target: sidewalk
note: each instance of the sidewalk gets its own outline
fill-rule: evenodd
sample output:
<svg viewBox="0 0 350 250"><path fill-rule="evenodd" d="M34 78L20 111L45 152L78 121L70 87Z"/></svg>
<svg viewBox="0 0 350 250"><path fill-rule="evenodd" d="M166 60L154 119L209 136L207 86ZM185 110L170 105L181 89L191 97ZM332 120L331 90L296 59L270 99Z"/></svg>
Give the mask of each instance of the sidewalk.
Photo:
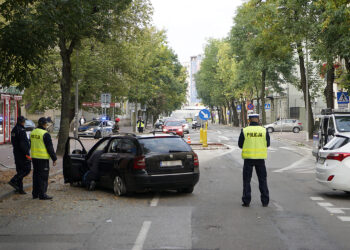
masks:
<svg viewBox="0 0 350 250"><path fill-rule="evenodd" d="M288 132L278 132L270 133L271 139L276 140L286 141L293 144L300 146L304 146L307 147L312 148L313 144L313 140L311 139L310 138L307 142L306 139L306 132L304 131L302 131L298 133Z"/></svg>
<svg viewBox="0 0 350 250"><path fill-rule="evenodd" d="M15 167L12 144L4 144L0 146L0 200L4 199L15 193L14 190L8 183L12 177L16 174L16 167ZM62 173L62 169L63 165L62 161L62 157L58 157L57 164L54 168L52 165L52 161L50 159L50 175L49 180L54 176ZM32 171L28 176L24 178L23 182L24 184L24 188L27 192L31 191L32 183ZM92 138L82 138L81 140L87 151L98 141ZM133 133L132 127L126 127L124 126L120 128L120 133ZM54 149L58 148L57 147L57 141L56 135L52 134L51 133ZM147 128L145 132L150 132L148 131L152 130ZM73 136L72 134L69 136Z"/></svg>

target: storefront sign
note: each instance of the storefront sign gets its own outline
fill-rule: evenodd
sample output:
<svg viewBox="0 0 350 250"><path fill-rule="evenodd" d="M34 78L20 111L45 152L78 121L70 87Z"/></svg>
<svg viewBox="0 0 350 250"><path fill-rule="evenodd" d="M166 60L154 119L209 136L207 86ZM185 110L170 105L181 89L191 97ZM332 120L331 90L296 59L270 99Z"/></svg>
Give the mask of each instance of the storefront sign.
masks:
<svg viewBox="0 0 350 250"><path fill-rule="evenodd" d="M14 99L15 100L22 100L22 96L16 96L15 94Z"/></svg>
<svg viewBox="0 0 350 250"><path fill-rule="evenodd" d="M1 94L1 100L10 100L11 96L9 95Z"/></svg>

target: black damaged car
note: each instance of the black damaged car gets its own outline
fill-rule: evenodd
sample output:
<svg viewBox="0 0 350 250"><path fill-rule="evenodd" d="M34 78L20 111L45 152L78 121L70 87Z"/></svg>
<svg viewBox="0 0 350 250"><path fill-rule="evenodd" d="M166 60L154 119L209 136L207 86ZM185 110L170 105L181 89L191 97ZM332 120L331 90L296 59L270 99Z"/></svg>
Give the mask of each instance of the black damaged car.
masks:
<svg viewBox="0 0 350 250"><path fill-rule="evenodd" d="M195 186L199 179L199 163L197 154L191 148L183 139L176 135L154 134L136 136L131 134L122 135L107 137L100 140L87 152L79 139L69 138L66 145L63 161L63 171L65 183L84 183L90 190L94 189L95 182L99 186L113 189L115 195L120 196L129 194L133 192L149 190L176 190L183 193L192 193Z"/></svg>

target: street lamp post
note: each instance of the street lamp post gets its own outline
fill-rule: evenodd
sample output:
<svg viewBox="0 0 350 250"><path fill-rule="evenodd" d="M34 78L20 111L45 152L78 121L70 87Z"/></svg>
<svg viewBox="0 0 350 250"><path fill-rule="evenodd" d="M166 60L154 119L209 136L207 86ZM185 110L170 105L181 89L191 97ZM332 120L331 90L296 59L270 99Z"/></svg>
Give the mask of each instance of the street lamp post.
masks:
<svg viewBox="0 0 350 250"><path fill-rule="evenodd" d="M305 47L306 55L306 102L305 107L306 105L306 141L309 141L309 106L308 104L309 100L309 96L308 98L309 93L308 78L309 80L308 71L308 56L309 58L308 52L308 48L307 39L306 41Z"/></svg>
<svg viewBox="0 0 350 250"><path fill-rule="evenodd" d="M79 84L78 75L78 61L79 53L77 49L76 56L76 73L77 77L75 87L75 120L74 137L77 138L78 138L78 131L79 121L78 117L79 113L78 100L78 90Z"/></svg>

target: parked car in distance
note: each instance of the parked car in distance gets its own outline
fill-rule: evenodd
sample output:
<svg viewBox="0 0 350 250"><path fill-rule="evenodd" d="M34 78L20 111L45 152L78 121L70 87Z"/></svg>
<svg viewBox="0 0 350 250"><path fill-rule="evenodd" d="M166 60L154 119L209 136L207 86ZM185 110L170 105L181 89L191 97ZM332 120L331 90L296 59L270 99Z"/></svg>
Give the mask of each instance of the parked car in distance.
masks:
<svg viewBox="0 0 350 250"><path fill-rule="evenodd" d="M184 126L180 121L168 120L163 126L163 133L169 133L178 135L182 137L184 137Z"/></svg>
<svg viewBox="0 0 350 250"><path fill-rule="evenodd" d="M66 145L63 160L63 168L64 182L73 184L82 181L88 172L90 164L97 164L98 168L98 177L96 180L97 186L113 189L115 195L120 196L129 194L133 192L149 190L174 190L185 193L192 193L195 186L200 178L198 156L184 140L177 136L161 134L146 134L137 136L128 134L106 137L100 140L87 152L80 140L70 137ZM79 144L79 149L71 148L72 146Z"/></svg>
<svg viewBox="0 0 350 250"><path fill-rule="evenodd" d="M161 119L158 119L155 124L155 128L157 129L161 129L164 123L165 122Z"/></svg>
<svg viewBox="0 0 350 250"><path fill-rule="evenodd" d="M184 119L181 119L179 120L183 126L183 130L185 134L186 133L189 134L189 126L188 122Z"/></svg>
<svg viewBox="0 0 350 250"><path fill-rule="evenodd" d="M319 156L317 160L316 167L316 180L320 183L326 186L331 189L336 190L340 190L350 192L350 138L347 136L337 135L319 151Z"/></svg>
<svg viewBox="0 0 350 250"><path fill-rule="evenodd" d="M24 126L26 131L30 131L34 130L36 126L35 127L35 123L31 120L27 119L26 118Z"/></svg>
<svg viewBox="0 0 350 250"><path fill-rule="evenodd" d="M106 121L94 120L86 123L78 127L78 136L81 137L89 137L100 138L103 136L107 136L113 134L112 130L114 125L114 121Z"/></svg>
<svg viewBox="0 0 350 250"><path fill-rule="evenodd" d="M275 122L264 126L267 130L269 133L276 132L291 132L298 133L303 129L302 124L299 120L293 119L282 119Z"/></svg>

